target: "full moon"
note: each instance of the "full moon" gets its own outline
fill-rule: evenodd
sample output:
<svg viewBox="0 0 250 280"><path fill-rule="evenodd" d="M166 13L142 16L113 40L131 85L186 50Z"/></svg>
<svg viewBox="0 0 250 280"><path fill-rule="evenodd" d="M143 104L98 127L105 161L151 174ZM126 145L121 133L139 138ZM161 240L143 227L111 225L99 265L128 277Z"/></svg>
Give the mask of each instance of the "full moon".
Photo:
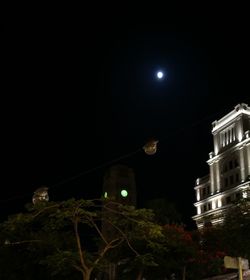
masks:
<svg viewBox="0 0 250 280"><path fill-rule="evenodd" d="M163 77L163 72L162 71L158 71L157 73L157 77L158 79L162 79Z"/></svg>

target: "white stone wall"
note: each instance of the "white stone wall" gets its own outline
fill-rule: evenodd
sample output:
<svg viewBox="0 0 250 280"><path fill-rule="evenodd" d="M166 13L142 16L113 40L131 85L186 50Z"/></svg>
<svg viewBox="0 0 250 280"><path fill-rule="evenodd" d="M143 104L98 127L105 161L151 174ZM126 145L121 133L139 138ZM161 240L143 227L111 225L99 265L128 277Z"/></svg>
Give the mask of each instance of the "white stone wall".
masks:
<svg viewBox="0 0 250 280"><path fill-rule="evenodd" d="M250 107L245 104L240 104L234 107L236 108L225 116L212 124L213 128L212 131L214 143L214 151L209 154L209 159L207 162L209 166L209 177L205 183L202 179L197 179L195 189L197 202L194 204L197 210L197 215L193 217L197 224L198 228L202 228L205 222L211 213L218 215L218 216L215 220L211 220L212 224L222 223L222 220L219 215L230 203L231 200L236 199L236 196L250 188L249 178L250 174L250 133L248 130L248 124L243 126L243 118L250 118ZM209 192L205 197L203 189L207 187L209 184ZM229 166L228 170L223 170L224 164Z"/></svg>

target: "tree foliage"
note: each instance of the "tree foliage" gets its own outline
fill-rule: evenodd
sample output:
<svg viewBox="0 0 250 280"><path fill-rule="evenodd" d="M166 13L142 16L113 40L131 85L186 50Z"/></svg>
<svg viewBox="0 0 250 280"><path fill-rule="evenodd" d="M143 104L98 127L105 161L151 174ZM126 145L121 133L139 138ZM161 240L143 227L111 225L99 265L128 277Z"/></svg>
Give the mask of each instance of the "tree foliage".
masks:
<svg viewBox="0 0 250 280"><path fill-rule="evenodd" d="M250 226L250 194L249 192L247 198L243 198L235 202L233 207L228 210L225 217L225 221L221 229L222 230L223 244L224 250L231 256L247 258L250 260L250 244L249 240Z"/></svg>
<svg viewBox="0 0 250 280"><path fill-rule="evenodd" d="M226 271L223 264L223 258L225 255L233 257L241 257L245 258L250 259L250 244L249 240L250 224L250 205L249 194L247 198L243 198L234 202L234 203L225 213L224 219L224 223L219 226L206 228L201 234L200 239L200 245L202 258L203 262L197 261L198 266L199 270L203 271L205 276L208 276L225 273Z"/></svg>
<svg viewBox="0 0 250 280"><path fill-rule="evenodd" d="M107 275L109 267L115 267L117 279L157 279L170 278L172 274L178 279L201 279L205 277L223 273L223 255L250 257L249 240L250 224L249 201L245 199L237 202L233 208L226 213L224 226L218 227L212 227L207 229L200 234L192 234L186 231L183 226L174 224L161 225L157 223L153 211L149 209L136 209L131 206L123 205L109 199L99 200L78 200L72 199L61 202L46 202L27 206L27 212L14 215L0 225L0 279L39 279L81 279L88 280L101 275Z"/></svg>
<svg viewBox="0 0 250 280"><path fill-rule="evenodd" d="M41 279L57 279L61 279L70 275L71 279L78 279L80 274L84 280L90 279L91 275L105 270L110 261L111 252L116 250L122 246L126 247L138 258L142 257L138 251L132 245L131 240L136 238L142 240L150 240L162 236L161 227L153 222L153 215L152 211L144 209L136 209L131 206L127 206L108 200L79 200L71 199L70 201L42 203L29 208L27 213L18 214L11 217L1 225L1 247L0 254L2 262L2 268L1 274L15 279L16 275L11 268L11 266L6 265L6 256L12 257L18 251L15 267L18 273L22 270L25 275L23 279L33 279L37 271L37 267L42 271L40 275ZM23 269L25 266L24 257L28 265L27 270Z"/></svg>

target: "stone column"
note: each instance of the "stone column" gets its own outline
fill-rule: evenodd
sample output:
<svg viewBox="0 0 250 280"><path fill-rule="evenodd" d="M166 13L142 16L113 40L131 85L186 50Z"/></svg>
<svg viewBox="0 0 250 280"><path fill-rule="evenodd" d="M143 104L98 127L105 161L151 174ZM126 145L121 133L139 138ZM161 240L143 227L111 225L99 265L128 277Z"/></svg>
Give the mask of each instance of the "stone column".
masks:
<svg viewBox="0 0 250 280"><path fill-rule="evenodd" d="M215 191L214 186L214 181L215 183L214 176L214 171L213 164L215 163L211 163L210 166L210 180L211 190L211 194L214 194Z"/></svg>
<svg viewBox="0 0 250 280"><path fill-rule="evenodd" d="M236 136L239 142L242 140L243 136L243 127L242 122L240 118L237 119L236 128Z"/></svg>
<svg viewBox="0 0 250 280"><path fill-rule="evenodd" d="M247 175L249 175L250 177L250 141L246 146L246 162L247 162L246 167L247 173L246 171Z"/></svg>
<svg viewBox="0 0 250 280"><path fill-rule="evenodd" d="M220 190L220 172L219 163L218 160L215 164L215 172L216 180L216 184L215 184L217 192L221 191Z"/></svg>
<svg viewBox="0 0 250 280"><path fill-rule="evenodd" d="M245 169L244 158L244 154L243 147L240 147L239 150L240 166L241 178L241 182L245 181L246 176L245 173Z"/></svg>
<svg viewBox="0 0 250 280"><path fill-rule="evenodd" d="M215 134L213 138L214 140L214 151L215 155L217 155L219 151L219 143L218 134L216 134L216 136Z"/></svg>
<svg viewBox="0 0 250 280"><path fill-rule="evenodd" d="M200 201L200 189L196 189L196 197L197 201Z"/></svg>

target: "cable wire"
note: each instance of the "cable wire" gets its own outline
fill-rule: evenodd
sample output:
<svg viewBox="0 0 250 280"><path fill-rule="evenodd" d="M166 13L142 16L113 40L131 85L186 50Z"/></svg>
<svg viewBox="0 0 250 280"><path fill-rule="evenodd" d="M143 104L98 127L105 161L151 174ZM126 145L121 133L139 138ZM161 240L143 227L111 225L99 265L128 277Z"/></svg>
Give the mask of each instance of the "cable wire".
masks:
<svg viewBox="0 0 250 280"><path fill-rule="evenodd" d="M50 189L63 185L81 177L99 169L107 166L117 162L123 159L128 158L136 154L141 151L142 151L142 148L139 148L139 149L111 160L103 163L97 166L77 174L59 182L47 187ZM187 129L189 129L199 125L205 121L210 120L210 119L220 115L222 111L220 111L205 117L198 121L196 121L185 127L179 129L173 132L171 132L171 135L181 133ZM25 194L8 198L3 200L0 200L0 203L5 203L10 201L19 199L24 198L30 196L30 197L34 194L29 192ZM160 139L159 143L164 143L169 137L167 137ZM250 99L247 98L247 100L250 100Z"/></svg>

